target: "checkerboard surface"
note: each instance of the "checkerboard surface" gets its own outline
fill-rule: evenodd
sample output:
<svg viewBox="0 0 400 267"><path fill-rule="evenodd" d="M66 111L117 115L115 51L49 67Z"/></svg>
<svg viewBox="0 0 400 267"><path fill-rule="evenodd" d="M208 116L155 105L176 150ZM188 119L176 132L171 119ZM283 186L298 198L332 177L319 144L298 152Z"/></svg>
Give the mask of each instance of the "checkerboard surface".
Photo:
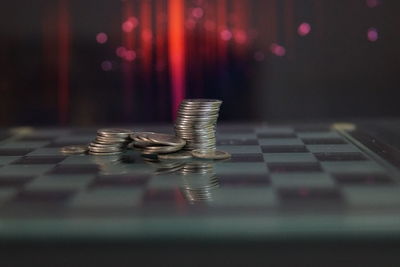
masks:
<svg viewBox="0 0 400 267"><path fill-rule="evenodd" d="M217 144L219 149L232 153L232 159L225 161L209 162L216 175L209 182L210 176L198 174L184 175L174 172L158 172L158 167L143 160L138 152L128 151L118 160L88 155L62 155L59 148L66 145L86 144L96 137L96 129L75 129L47 128L16 130L2 130L0 136L0 237L17 238L70 237L101 238L200 237L204 238L239 237L319 237L338 236L349 237L387 235L397 236L400 232L400 191L398 170L360 144L325 126L290 127L282 126L220 125L218 129ZM211 182L219 186L207 188L207 200L189 200L187 187L207 186ZM131 129L171 132L172 128L161 126L133 127Z"/></svg>

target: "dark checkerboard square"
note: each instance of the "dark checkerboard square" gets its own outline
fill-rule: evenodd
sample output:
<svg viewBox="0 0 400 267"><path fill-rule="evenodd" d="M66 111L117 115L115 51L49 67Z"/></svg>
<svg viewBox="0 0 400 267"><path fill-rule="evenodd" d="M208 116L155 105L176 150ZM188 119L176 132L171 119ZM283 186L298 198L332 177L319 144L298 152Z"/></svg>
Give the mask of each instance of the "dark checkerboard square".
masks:
<svg viewBox="0 0 400 267"><path fill-rule="evenodd" d="M57 137L51 136L43 136L33 135L29 136L23 136L19 138L15 139L18 141L25 141L29 142L34 141L32 142L39 141L46 141L50 142L54 140Z"/></svg>
<svg viewBox="0 0 400 267"><path fill-rule="evenodd" d="M15 164L57 164L62 161L67 157L65 156L26 156L12 163Z"/></svg>
<svg viewBox="0 0 400 267"><path fill-rule="evenodd" d="M45 190L38 191L36 190L34 191L25 190L20 192L15 196L14 202L35 203L46 203L51 204L64 202L71 198L75 193L75 191L71 190L59 190L43 191Z"/></svg>
<svg viewBox="0 0 400 267"><path fill-rule="evenodd" d="M314 156L320 161L362 161L367 160L366 156L359 152L330 152L326 153L314 153Z"/></svg>
<svg viewBox="0 0 400 267"><path fill-rule="evenodd" d="M89 143L86 141L54 141L44 147L51 148L56 148L73 145L86 145Z"/></svg>
<svg viewBox="0 0 400 267"><path fill-rule="evenodd" d="M326 125L312 124L314 125L299 125L292 127L294 128L296 132L326 132L330 131L330 127Z"/></svg>
<svg viewBox="0 0 400 267"><path fill-rule="evenodd" d="M218 133L224 133L229 134L227 133L242 134L249 134L254 133L254 129L251 127L227 127L221 126L223 127L218 127Z"/></svg>
<svg viewBox="0 0 400 267"><path fill-rule="evenodd" d="M50 174L95 174L99 172L99 166L95 164L67 164L63 165L59 165L57 166L52 170L50 172Z"/></svg>
<svg viewBox="0 0 400 267"><path fill-rule="evenodd" d="M308 152L307 148L303 145L262 145L261 148L263 153L289 153L304 152Z"/></svg>
<svg viewBox="0 0 400 267"><path fill-rule="evenodd" d="M179 189L151 189L147 190L143 197L143 204L168 204L181 203L185 203L186 201L182 193Z"/></svg>
<svg viewBox="0 0 400 267"><path fill-rule="evenodd" d="M24 176L0 175L0 188L9 187L21 187L23 186L30 181L34 179L34 176Z"/></svg>
<svg viewBox="0 0 400 267"><path fill-rule="evenodd" d="M256 136L260 139L277 138L296 138L296 134L295 133L287 132L277 133L272 132L268 133L260 133Z"/></svg>
<svg viewBox="0 0 400 267"><path fill-rule="evenodd" d="M320 172L323 170L318 162L298 162L274 163L270 162L272 163L267 163L268 169L269 167L270 172L280 173L280 172L284 173L285 172Z"/></svg>
<svg viewBox="0 0 400 267"><path fill-rule="evenodd" d="M334 174L333 176L338 184L347 185L383 185L394 184L395 182L392 178L384 174Z"/></svg>
<svg viewBox="0 0 400 267"><path fill-rule="evenodd" d="M232 154L231 157L230 162L264 162L263 155L260 153L241 153L239 154Z"/></svg>
<svg viewBox="0 0 400 267"><path fill-rule="evenodd" d="M0 132L0 141L2 141L10 137L10 135L9 134L4 132Z"/></svg>
<svg viewBox="0 0 400 267"><path fill-rule="evenodd" d="M249 187L268 186L270 183L270 179L268 175L264 174L256 175L258 174L252 174L248 175L244 174L234 174L230 175L218 175L218 179L221 186L251 186Z"/></svg>
<svg viewBox="0 0 400 267"><path fill-rule="evenodd" d="M347 142L340 138L302 138L303 143L306 144L316 145L321 144L331 145L336 144L346 144Z"/></svg>
<svg viewBox="0 0 400 267"><path fill-rule="evenodd" d="M121 186L126 187L136 187L145 186L149 180L149 176L147 175L106 175L102 176L98 176L95 178L90 186L91 188L96 187L117 187Z"/></svg>
<svg viewBox="0 0 400 267"><path fill-rule="evenodd" d="M279 199L284 203L288 203L301 204L301 202L314 202L314 204L318 204L318 202L323 202L327 201L340 202L342 199L342 195L340 191L336 188L279 188L278 193Z"/></svg>
<svg viewBox="0 0 400 267"><path fill-rule="evenodd" d="M258 140L254 139L220 139L216 141L217 145L258 145Z"/></svg>
<svg viewBox="0 0 400 267"><path fill-rule="evenodd" d="M27 149L23 148L15 149L8 149L0 148L0 156L23 156L33 151L35 149Z"/></svg>

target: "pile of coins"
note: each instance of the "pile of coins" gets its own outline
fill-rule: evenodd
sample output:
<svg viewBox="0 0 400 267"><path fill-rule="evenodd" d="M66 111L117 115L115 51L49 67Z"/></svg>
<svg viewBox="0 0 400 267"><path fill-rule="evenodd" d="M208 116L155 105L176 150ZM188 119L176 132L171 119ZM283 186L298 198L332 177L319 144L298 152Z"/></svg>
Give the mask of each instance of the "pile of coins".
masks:
<svg viewBox="0 0 400 267"><path fill-rule="evenodd" d="M113 155L120 154L124 152L126 148L128 143L131 141L130 136L133 132L131 130L123 129L117 129L111 128L113 129L101 129L97 131L97 135L96 139L89 144L88 148L89 154L94 155Z"/></svg>
<svg viewBox="0 0 400 267"><path fill-rule="evenodd" d="M133 146L137 148L141 149L142 155L147 155L166 154L176 152L182 149L185 145L186 141L180 138L173 135L157 133L149 132L135 132L130 135L133 141Z"/></svg>
<svg viewBox="0 0 400 267"><path fill-rule="evenodd" d="M65 154L81 154L88 153L92 155L107 156L121 154L127 149L132 148L140 149L143 156L151 159L162 160L183 160L192 158L207 159L225 159L230 158L230 154L226 152L216 150L216 125L222 101L210 99L186 99L181 102L178 112L178 117L175 123L175 135L150 132L134 132L128 129L101 129L97 131L97 137L87 146L69 146L61 148L61 152Z"/></svg>
<svg viewBox="0 0 400 267"><path fill-rule="evenodd" d="M184 99L179 106L178 115L175 124L175 132L177 136L187 141L186 144L185 149L189 150L212 151L216 149L216 136L215 138L216 125L219 113L219 109L222 103L220 100L198 99Z"/></svg>

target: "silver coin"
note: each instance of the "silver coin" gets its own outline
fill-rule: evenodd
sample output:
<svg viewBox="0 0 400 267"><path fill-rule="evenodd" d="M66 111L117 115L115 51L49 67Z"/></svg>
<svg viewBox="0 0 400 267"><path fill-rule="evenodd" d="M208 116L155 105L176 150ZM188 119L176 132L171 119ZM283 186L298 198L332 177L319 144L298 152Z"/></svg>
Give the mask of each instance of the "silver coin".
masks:
<svg viewBox="0 0 400 267"><path fill-rule="evenodd" d="M147 134L146 137L147 139L156 144L159 144L173 146L184 146L186 142L186 141L180 138L173 135L153 133L154 134Z"/></svg>
<svg viewBox="0 0 400 267"><path fill-rule="evenodd" d="M217 150L211 151L193 150L191 152L193 157L203 159L227 159L231 157L231 156L232 155L227 152Z"/></svg>
<svg viewBox="0 0 400 267"><path fill-rule="evenodd" d="M82 145L71 145L69 146L65 146L60 149L60 152L64 154L72 154L70 155L78 154L82 154L87 152L88 150L88 146Z"/></svg>
<svg viewBox="0 0 400 267"><path fill-rule="evenodd" d="M143 152L151 153L155 153L159 154L168 153L176 152L182 149L184 147L182 146L148 146L143 149Z"/></svg>
<svg viewBox="0 0 400 267"><path fill-rule="evenodd" d="M116 152L99 152L89 151L89 153L90 155L103 156L117 155L122 153L122 151Z"/></svg>
<svg viewBox="0 0 400 267"><path fill-rule="evenodd" d="M132 131L128 129L116 128L103 128L105 129L100 129L97 131L98 135L105 136L126 137L129 137L132 132Z"/></svg>
<svg viewBox="0 0 400 267"><path fill-rule="evenodd" d="M187 151L180 151L178 152L166 154L161 154L158 156L160 160L178 160L191 159L192 157L191 153Z"/></svg>

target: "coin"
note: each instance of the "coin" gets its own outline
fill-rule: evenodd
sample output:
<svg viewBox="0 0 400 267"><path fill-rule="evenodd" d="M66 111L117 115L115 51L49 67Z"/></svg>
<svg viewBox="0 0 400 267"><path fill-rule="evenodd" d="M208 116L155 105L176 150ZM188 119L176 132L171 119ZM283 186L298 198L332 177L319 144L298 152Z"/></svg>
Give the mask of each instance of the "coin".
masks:
<svg viewBox="0 0 400 267"><path fill-rule="evenodd" d="M205 151L199 150L192 150L191 152L192 156L196 158L207 159L227 159L231 157L231 156L232 155L227 152L216 150Z"/></svg>
<svg viewBox="0 0 400 267"><path fill-rule="evenodd" d="M81 145L71 145L69 146L65 146L60 149L61 153L68 154L82 154L87 152L88 148L87 146Z"/></svg>
<svg viewBox="0 0 400 267"><path fill-rule="evenodd" d="M97 131L98 135L105 136L123 137L124 138L129 137L129 136L132 132L132 131L128 129L116 128L103 128L105 129L100 129Z"/></svg>
<svg viewBox="0 0 400 267"><path fill-rule="evenodd" d="M186 142L182 139L173 135L165 134L152 133L151 135L150 133L146 135L146 137L147 139L156 144L166 145L173 146L184 146Z"/></svg>
<svg viewBox="0 0 400 267"><path fill-rule="evenodd" d="M179 160L188 159L192 158L192 156L190 152L184 151L180 151L178 152L166 154L161 154L158 156L160 160Z"/></svg>

